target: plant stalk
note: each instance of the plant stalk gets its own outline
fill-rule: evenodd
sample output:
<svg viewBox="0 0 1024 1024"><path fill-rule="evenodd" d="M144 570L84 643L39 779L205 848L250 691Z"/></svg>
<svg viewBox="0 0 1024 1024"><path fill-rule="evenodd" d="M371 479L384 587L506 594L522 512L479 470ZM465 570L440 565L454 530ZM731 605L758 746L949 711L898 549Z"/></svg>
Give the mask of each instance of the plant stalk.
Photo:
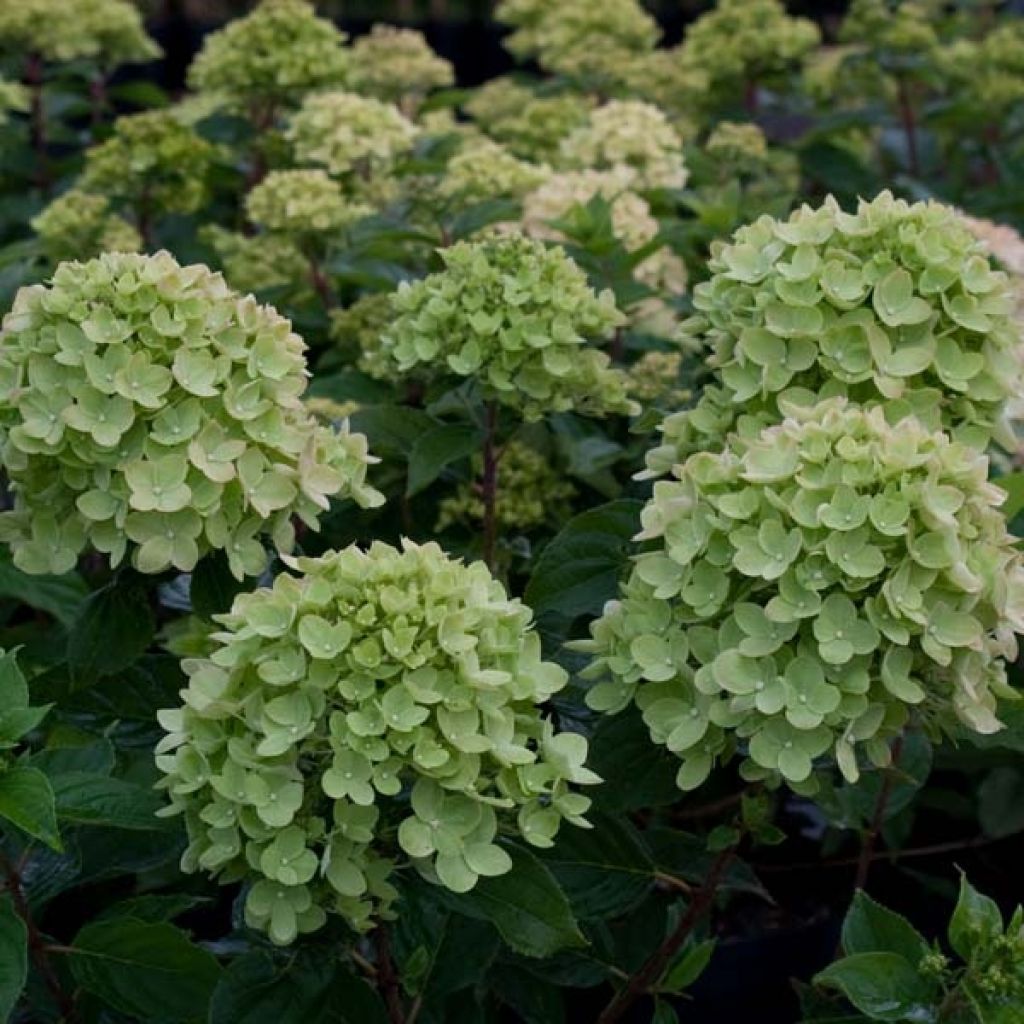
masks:
<svg viewBox="0 0 1024 1024"><path fill-rule="evenodd" d="M50 193L50 176L48 156L48 138L43 90L44 63L39 53L29 53L26 63L25 79L30 91L30 139L35 158L35 165L33 174L34 182L44 196Z"/></svg>
<svg viewBox="0 0 1024 1024"><path fill-rule="evenodd" d="M374 942L376 953L377 984L383 998L391 1024L406 1024L406 1018L401 996L400 981L395 967L391 949L390 934L383 922L378 924L374 932Z"/></svg>
<svg viewBox="0 0 1024 1024"><path fill-rule="evenodd" d="M71 1022L77 1018L73 996L65 991L55 968L49 957L50 947L35 922L23 886L20 866L13 862L0 851L0 871L6 880L6 888L10 895L16 912L25 925L29 950L31 956L59 1010L62 1022Z"/></svg>
<svg viewBox="0 0 1024 1024"><path fill-rule="evenodd" d="M898 81L898 102L901 120L906 140L909 172L916 178L920 176L920 166L917 133L917 119L911 93L910 85L904 76L899 76Z"/></svg>
<svg viewBox="0 0 1024 1024"><path fill-rule="evenodd" d="M855 875L854 890L865 889L871 865L875 859L875 852L884 822L885 816L893 785L895 772L902 753L904 738L902 734L894 740L891 749L891 762L884 772L870 823L863 837Z"/></svg>
<svg viewBox="0 0 1024 1024"><path fill-rule="evenodd" d="M628 982L612 999L598 1018L597 1024L614 1024L622 1019L631 1006L639 999L652 990L701 920L710 909L725 874L736 854L738 848L734 845L718 852L704 880L694 893L686 910L673 931Z"/></svg>

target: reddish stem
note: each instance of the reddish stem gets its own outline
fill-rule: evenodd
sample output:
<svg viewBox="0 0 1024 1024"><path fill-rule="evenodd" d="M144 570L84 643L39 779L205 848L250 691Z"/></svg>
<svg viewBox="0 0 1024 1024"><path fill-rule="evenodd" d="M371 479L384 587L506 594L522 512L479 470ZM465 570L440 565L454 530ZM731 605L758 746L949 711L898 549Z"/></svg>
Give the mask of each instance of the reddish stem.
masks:
<svg viewBox="0 0 1024 1024"><path fill-rule="evenodd" d="M915 177L919 177L920 169L917 135L917 121L910 86L905 77L899 77L898 82L898 100L900 115L906 141L909 171Z"/></svg>
<svg viewBox="0 0 1024 1024"><path fill-rule="evenodd" d="M405 1012L402 1003L399 978L392 957L389 932L384 924L380 922L374 932L374 940L376 956L377 984L383 998L391 1024L406 1024Z"/></svg>
<svg viewBox="0 0 1024 1024"><path fill-rule="evenodd" d="M865 889L871 865L875 859L875 851L885 819L886 812L903 747L903 736L899 735L892 744L890 764L884 771L870 824L863 836L862 843L855 876L854 889Z"/></svg>
<svg viewBox="0 0 1024 1024"><path fill-rule="evenodd" d="M608 1004L597 1020L597 1024L612 1024L621 1020L631 1006L641 997L652 990L700 921L712 906L715 896L728 868L736 854L736 846L730 846L718 853L699 889L694 893L686 910L675 929Z"/></svg>
<svg viewBox="0 0 1024 1024"><path fill-rule="evenodd" d="M50 180L47 130L43 91L43 76L44 66L42 56L37 53L32 53L27 56L25 79L30 91L30 138L35 157L34 182L44 195L48 195L50 190Z"/></svg>

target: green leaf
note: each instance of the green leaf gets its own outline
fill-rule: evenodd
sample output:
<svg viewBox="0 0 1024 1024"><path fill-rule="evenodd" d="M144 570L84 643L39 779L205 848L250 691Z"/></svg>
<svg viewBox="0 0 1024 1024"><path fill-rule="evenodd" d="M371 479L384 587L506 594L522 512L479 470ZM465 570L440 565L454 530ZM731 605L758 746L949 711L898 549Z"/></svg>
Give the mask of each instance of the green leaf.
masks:
<svg viewBox="0 0 1024 1024"><path fill-rule="evenodd" d="M833 963L814 978L815 984L838 989L859 1010L871 1019L881 1021L928 1021L933 1019L932 1007L938 991L937 986L921 977L910 963L895 953L880 952L855 954Z"/></svg>
<svg viewBox="0 0 1024 1024"><path fill-rule="evenodd" d="M124 780L86 772L72 772L51 777L56 804L57 815L61 820L85 825L104 826L135 830L166 830L174 825L166 819L154 816L165 802L151 789Z"/></svg>
<svg viewBox="0 0 1024 1024"><path fill-rule="evenodd" d="M687 944L667 971L659 987L670 992L679 992L693 984L700 976L709 964L716 945L716 940L710 939L700 942Z"/></svg>
<svg viewBox="0 0 1024 1024"><path fill-rule="evenodd" d="M476 886L466 894L457 895L445 893L444 898L453 909L476 919L491 921L509 946L523 955L540 958L549 957L561 949L585 946L586 942L573 915L569 901L551 873L534 855L521 847L509 845L507 849L513 861L512 871L500 876L480 879Z"/></svg>
<svg viewBox="0 0 1024 1024"><path fill-rule="evenodd" d="M574 913L584 919L615 917L626 912L639 902L651 890L654 880L654 866L639 834L626 819L599 815L589 815L593 830L567 829L560 833L554 848L541 852L540 857L551 870L569 899Z"/></svg>
<svg viewBox="0 0 1024 1024"><path fill-rule="evenodd" d="M387 1024L388 1016L379 995L365 982L321 956L293 956L279 962L267 952L254 951L236 959L222 975L210 1002L208 1024Z"/></svg>
<svg viewBox="0 0 1024 1024"><path fill-rule="evenodd" d="M863 891L857 891L845 918L842 929L842 948L847 955L875 952L897 953L913 965L929 952L929 946L924 938L907 919L876 902Z"/></svg>
<svg viewBox="0 0 1024 1024"><path fill-rule="evenodd" d="M628 556L630 541L639 528L639 513L643 503L632 499L620 499L586 511L572 518L544 550L537 562L525 592L525 600L538 616L552 610L569 619L582 615L598 613L605 602L616 595L621 570Z"/></svg>
<svg viewBox="0 0 1024 1024"><path fill-rule="evenodd" d="M56 850L61 850L61 841L57 826L54 793L46 776L36 768L16 765L0 775L0 819L4 819Z"/></svg>
<svg viewBox="0 0 1024 1024"><path fill-rule="evenodd" d="M452 242L475 234L488 225L502 221L518 219L521 213L519 204L511 200L501 199L488 199L462 209L447 224L447 233Z"/></svg>
<svg viewBox="0 0 1024 1024"><path fill-rule="evenodd" d="M1007 498L1001 509L1008 523L1012 521L1024 508L1024 472L1015 472L996 478L993 482L1007 493Z"/></svg>
<svg viewBox="0 0 1024 1024"><path fill-rule="evenodd" d="M149 923L129 917L86 924L78 933L72 945L71 969L78 984L121 1013L145 1021L172 1024L206 1019L206 1009L222 971L212 955L194 944L183 931L168 923Z"/></svg>
<svg viewBox="0 0 1024 1024"><path fill-rule="evenodd" d="M76 679L89 680L118 672L130 666L145 652L155 633L155 623L147 592L139 581L130 578L116 580L89 596L70 630L68 641L68 661Z"/></svg>
<svg viewBox="0 0 1024 1024"><path fill-rule="evenodd" d="M479 430L467 424L442 424L421 435L414 443L408 459L408 479L406 496L410 497L418 493L433 483L447 465L472 454L480 448L482 435Z"/></svg>
<svg viewBox="0 0 1024 1024"><path fill-rule="evenodd" d="M501 965L490 973L488 979L499 1000L514 1012L514 1020L527 1024L562 1024L566 1019L562 993L560 987L540 979L521 967L513 965Z"/></svg>
<svg viewBox="0 0 1024 1024"><path fill-rule="evenodd" d="M27 929L22 919L17 913L9 896L0 896L0 1024L7 1023L19 999L27 978L28 957L27 946Z"/></svg>
<svg viewBox="0 0 1024 1024"><path fill-rule="evenodd" d="M82 605L88 596L88 587L80 576L73 572L62 575L29 575L16 568L11 561L7 549L0 551L0 597L12 599L49 614L64 626L70 626L78 615Z"/></svg>
<svg viewBox="0 0 1024 1024"><path fill-rule="evenodd" d="M1024 829L1024 774L1015 767L1008 765L995 767L985 778L978 789L978 818L986 835L996 838L1012 835Z"/></svg>
<svg viewBox="0 0 1024 1024"><path fill-rule="evenodd" d="M372 451L378 456L407 458L417 441L436 425L436 421L424 411L397 405L364 406L354 413L350 421L353 431L365 434Z"/></svg>
<svg viewBox="0 0 1024 1024"><path fill-rule="evenodd" d="M961 873L959 898L949 924L948 935L950 946L966 961L970 961L973 953L1003 931L1003 922L1001 913L995 902L974 888L965 875Z"/></svg>
<svg viewBox="0 0 1024 1024"><path fill-rule="evenodd" d="M231 573L226 555L222 552L214 552L201 559L191 574L189 592L192 609L196 614L209 618L216 614L227 612L230 608L233 600L236 595L246 589L246 584L237 580Z"/></svg>
<svg viewBox="0 0 1024 1024"><path fill-rule="evenodd" d="M27 684L21 671L17 664L15 652L10 651L3 654L0 658L0 709L5 710L26 708L29 703L29 692Z"/></svg>

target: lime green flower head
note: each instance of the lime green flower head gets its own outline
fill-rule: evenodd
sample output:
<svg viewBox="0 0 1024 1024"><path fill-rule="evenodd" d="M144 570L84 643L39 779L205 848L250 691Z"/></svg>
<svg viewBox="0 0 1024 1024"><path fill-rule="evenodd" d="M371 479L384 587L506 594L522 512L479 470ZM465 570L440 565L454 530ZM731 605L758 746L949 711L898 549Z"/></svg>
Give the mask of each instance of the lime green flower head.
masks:
<svg viewBox="0 0 1024 1024"><path fill-rule="evenodd" d="M939 51L936 62L959 101L970 103L985 113L984 124L990 124L994 120L1009 114L1013 108L1024 104L1024 26L1016 21L998 27L979 40L960 39Z"/></svg>
<svg viewBox="0 0 1024 1024"><path fill-rule="evenodd" d="M684 45L671 48L661 48L645 53L634 54L622 61L616 70L616 79L620 87L629 97L645 101L659 108L668 115L673 126L686 138L695 135L708 99L709 79L707 72L692 61Z"/></svg>
<svg viewBox="0 0 1024 1024"><path fill-rule="evenodd" d="M501 116L485 119L487 133L500 142L516 155L529 160L543 162L557 160L561 143L571 132L585 124L593 103L589 97L574 92L551 95L532 95L528 93Z"/></svg>
<svg viewBox="0 0 1024 1024"><path fill-rule="evenodd" d="M536 95L531 88L508 76L500 76L484 83L475 89L464 104L465 111L473 118L490 134L493 125L509 118L515 117Z"/></svg>
<svg viewBox="0 0 1024 1024"><path fill-rule="evenodd" d="M363 176L386 169L398 158L411 150L418 135L418 128L393 105L347 92L332 91L315 94L307 98L292 119L286 132L299 162L324 167L333 177L344 177L355 171Z"/></svg>
<svg viewBox="0 0 1024 1024"><path fill-rule="evenodd" d="M626 398L624 375L611 367L607 354L588 346L588 341L606 339L623 320L608 289L598 295L590 287L583 271L561 250L514 234L472 242L461 242L440 252L446 269L410 284L404 281L393 295L394 321L383 337L381 353L401 374L417 370L479 379L489 399L520 410L527 419L536 420L551 412L574 410L593 415L634 412L636 406Z"/></svg>
<svg viewBox="0 0 1024 1024"><path fill-rule="evenodd" d="M222 95L231 107L266 116L280 106L294 106L309 92L345 83L349 67L349 54L344 45L346 37L330 21L316 16L313 5L302 0L264 0L248 16L229 22L224 28L208 36L188 72L188 84L197 91Z"/></svg>
<svg viewBox="0 0 1024 1024"><path fill-rule="evenodd" d="M577 490L554 465L537 450L520 441L512 440L503 447L499 466L495 514L501 536L510 532L529 532L545 525L557 528L571 515L571 501ZM478 531L485 517L483 500L476 483L467 482L460 485L455 494L440 503L436 529L440 531L457 524ZM483 472L482 456L475 456L472 462L477 478Z"/></svg>
<svg viewBox="0 0 1024 1024"><path fill-rule="evenodd" d="M411 29L376 23L369 34L356 39L351 48L351 71L348 84L356 91L390 103L415 106L421 98L432 90L454 85L454 72L451 63L437 55L430 47L422 33Z"/></svg>
<svg viewBox="0 0 1024 1024"><path fill-rule="evenodd" d="M118 118L110 137L87 151L81 185L86 191L95 192L132 205L147 216L153 213L192 213L205 202L207 195L207 178L217 153L216 147L179 120L172 108L134 114Z"/></svg>
<svg viewBox="0 0 1024 1024"><path fill-rule="evenodd" d="M683 366L682 352L650 351L642 355L628 370L630 392L638 399L646 404L659 404L678 405L688 394L681 388L681 374Z"/></svg>
<svg viewBox="0 0 1024 1024"><path fill-rule="evenodd" d="M300 289L309 289L310 264L296 240L285 235L266 232L253 234L232 231L219 225L212 224L202 227L199 237L216 252L218 265L230 287L244 294L254 293L287 286Z"/></svg>
<svg viewBox="0 0 1024 1024"><path fill-rule="evenodd" d="M660 31L656 22L636 0L606 0L598 6L588 0L564 0L557 4L539 4L532 0L505 0L496 11L497 19L517 28L503 43L519 59L536 59L542 68L552 73L589 81L614 78L619 64L633 55L652 51L660 38Z"/></svg>
<svg viewBox="0 0 1024 1024"><path fill-rule="evenodd" d="M348 307L331 309L330 314L330 337L346 362L356 363L363 372L380 379L393 379L396 371L392 363L382 356L382 336L393 318L391 294L386 291L362 295Z"/></svg>
<svg viewBox="0 0 1024 1024"><path fill-rule="evenodd" d="M252 222L267 231L297 238L305 236L330 234L365 216L370 212L367 207L346 199L339 185L322 169L272 171L246 197L246 212Z"/></svg>
<svg viewBox="0 0 1024 1024"><path fill-rule="evenodd" d="M64 62L83 59L91 61L108 71L121 64L149 61L160 56L161 50L146 34L138 8L127 0L76 0L72 11L60 0L12 0L0 7L0 50L37 54L48 62Z"/></svg>
<svg viewBox="0 0 1024 1024"><path fill-rule="evenodd" d="M106 254L87 263L62 263L49 284L21 288L0 333L0 454L14 493L14 509L0 518L0 536L11 545L15 564L28 573L60 573L70 569L89 545L119 563L128 552L140 572L190 571L207 551L224 550L236 577L261 573L267 560L260 536L268 533L279 551L291 548L294 515L315 529L330 496L342 494L367 507L383 500L364 481L368 458L364 436L319 429L300 404L307 377L303 342L274 310L231 291L220 276L201 266L180 266L167 252L154 255Z"/></svg>
<svg viewBox="0 0 1024 1024"><path fill-rule="evenodd" d="M820 31L811 20L789 17L781 0L719 0L714 8L701 16L688 29L683 46L689 62L706 73L712 89L732 91L783 72L800 63L820 43Z"/></svg>
<svg viewBox="0 0 1024 1024"><path fill-rule="evenodd" d="M840 42L866 47L879 59L887 63L894 59L911 57L919 62L938 46L935 24L944 6L937 0L852 0L839 32Z"/></svg>
<svg viewBox="0 0 1024 1024"><path fill-rule="evenodd" d="M28 91L19 83L6 80L0 75L0 128L6 123L11 112L21 113L28 111Z"/></svg>
<svg viewBox="0 0 1024 1024"><path fill-rule="evenodd" d="M547 166L532 163L515 156L503 146L486 138L468 141L448 162L439 189L440 196L450 199L456 198L467 204L498 197L520 198L546 180L551 172Z"/></svg>
<svg viewBox="0 0 1024 1024"><path fill-rule="evenodd" d="M955 731L958 723L983 734L998 731L997 698L1010 695L1003 661L1016 658L1016 632L1024 631L1024 567L998 507L1006 495L987 481L987 458L910 417L892 426L880 408L865 410L838 397L811 407L793 406L792 416L733 451L695 454L667 480L658 482L641 518L650 549L639 555L618 600L609 604L582 647L596 655L590 674L602 679L587 695L592 707L611 712L636 702L655 740L682 758L678 781L683 790L700 785L716 763L741 752L745 777L777 779L811 790L814 759L833 754L847 780L856 781L860 753L876 764L887 763L889 742L912 722L934 733Z"/></svg>
<svg viewBox="0 0 1024 1024"><path fill-rule="evenodd" d="M1008 446L1014 443L1004 421L1006 399L1020 390L1019 338L1006 274L993 270L982 246L963 225L954 210L934 202L910 204L884 192L871 202L862 201L855 213L845 213L831 197L819 208L802 207L783 222L767 216L737 231L729 243L716 247L709 263L711 278L695 287L692 300L698 315L684 325L683 344L707 347L716 382L695 410L670 416L663 425L666 444L648 455L649 468L658 472L734 430L748 435L782 418L782 401L807 403L841 393L862 404L883 406L892 423L909 413L981 449L993 438Z"/></svg>
<svg viewBox="0 0 1024 1024"><path fill-rule="evenodd" d="M90 258L106 251L135 252L142 248L142 240L135 228L122 217L112 212L108 198L72 188L53 201L31 221L31 225L38 235L49 259L54 263L77 258Z"/></svg>
<svg viewBox="0 0 1024 1024"><path fill-rule="evenodd" d="M641 190L660 188L683 188L689 175L683 156L681 139L662 111L650 104L633 100L613 100L592 112L587 123L568 136L562 144L562 159L567 165L578 168L607 169L626 167L632 172L632 187Z"/></svg>
<svg viewBox="0 0 1024 1024"><path fill-rule="evenodd" d="M584 766L588 747L581 735L557 732L540 707L568 682L564 669L542 660L529 609L509 596L481 562L465 565L448 557L438 545L404 542L400 550L382 543L287 562L297 575L281 574L270 588L239 596L222 624L212 656L182 663L190 679L180 708L158 713L167 734L157 750L172 813L183 811L190 839L182 868L253 882L246 903L246 920L282 945L337 914L358 930L371 926L370 915L386 915L397 894L387 881L393 868L410 862L429 879L454 892L468 892L482 876L501 875L512 863L496 840L498 825L538 847L549 847L563 819L580 826L590 801L572 787L600 780Z"/></svg>

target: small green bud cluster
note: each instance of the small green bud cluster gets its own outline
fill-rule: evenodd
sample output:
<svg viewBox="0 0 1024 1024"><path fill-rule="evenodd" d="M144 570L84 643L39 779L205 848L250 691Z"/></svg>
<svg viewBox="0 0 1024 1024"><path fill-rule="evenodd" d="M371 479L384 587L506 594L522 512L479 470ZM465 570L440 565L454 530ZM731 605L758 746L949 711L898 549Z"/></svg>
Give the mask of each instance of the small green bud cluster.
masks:
<svg viewBox="0 0 1024 1024"><path fill-rule="evenodd" d="M503 447L500 460L495 508L495 517L501 534L510 531L527 532L546 525L558 526L571 515L571 500L577 491L541 453L524 443L512 439ZM455 494L441 501L436 529L440 531L456 524L478 530L485 517L484 503L476 483L461 484ZM482 473L482 457L475 455L472 464L477 477Z"/></svg>
<svg viewBox="0 0 1024 1024"><path fill-rule="evenodd" d="M648 453L648 468L655 474L734 431L747 437L782 418L782 402L807 404L839 393L863 405L882 405L892 423L909 414L982 450L992 438L1010 447L1015 443L1005 421L1005 401L1019 391L1021 376L1013 301L1005 273L993 270L981 246L952 209L933 202L910 204L885 192L847 215L831 197L819 208L802 207L784 221L765 216L736 232L728 244L715 246L709 265L711 278L695 287L692 300L698 314L683 327L683 344L710 347L715 380L695 409L668 416L662 427L666 443Z"/></svg>
<svg viewBox="0 0 1024 1024"><path fill-rule="evenodd" d="M384 916L397 895L388 878L397 866L410 862L427 878L455 892L468 892L482 876L503 875L512 864L497 840L499 829L539 847L550 846L563 820L582 826L590 801L571 787L600 781L584 765L588 744L579 734L556 731L539 706L564 687L568 676L559 666L542 660L529 609L508 595L481 562L463 565L432 544L404 543L400 550L381 543L288 562L298 575L281 574L271 587L237 597L210 656L183 662L190 679L181 707L158 714L168 734L157 750L171 804L167 813L184 813L190 841L182 862L185 871L206 870L226 881L249 880L245 919L280 945L321 926L332 912L359 930L372 926L371 915Z"/></svg>
<svg viewBox="0 0 1024 1024"><path fill-rule="evenodd" d="M887 0L852 0L841 27L839 37L841 43L856 45L865 49L884 62L892 58L909 57L921 63L938 47L939 41L935 27L936 19L941 15L942 4L934 0L896 0L895 4Z"/></svg>
<svg viewBox="0 0 1024 1024"><path fill-rule="evenodd" d="M331 176L342 178L354 172L364 177L389 168L397 158L411 150L418 135L417 126L410 121L393 105L349 92L329 91L310 95L291 119L286 134L300 163L316 165L325 168Z"/></svg>
<svg viewBox="0 0 1024 1024"><path fill-rule="evenodd" d="M1011 696L1003 661L1017 656L1016 632L1024 631L1024 567L998 507L1006 495L988 481L986 457L909 418L890 426L881 407L865 410L836 397L811 408L793 405L782 423L723 453L697 453L675 469L672 480L658 482L642 516L642 538L653 545L638 556L619 599L610 603L579 647L596 655L588 674L603 679L588 694L589 705L614 712L635 701L655 741L682 759L677 781L684 790L700 785L715 765L741 751L744 778L784 781L803 792L814 792L813 761L830 752L849 781L858 780L860 751L875 765L888 764L890 743L913 717L934 733L962 726L983 733L998 731L997 698Z"/></svg>
<svg viewBox="0 0 1024 1024"><path fill-rule="evenodd" d="M294 105L311 91L344 84L349 70L349 54L344 45L346 37L329 21L316 16L313 5L303 0L263 0L248 16L233 21L207 37L201 50L189 69L188 82L195 91L219 95L229 108L265 114L281 104Z"/></svg>
<svg viewBox="0 0 1024 1024"><path fill-rule="evenodd" d="M719 0L714 8L701 16L688 30L682 49L689 63L706 74L712 90L734 90L783 72L800 63L820 42L820 33L813 21L789 16L780 0Z"/></svg>
<svg viewBox="0 0 1024 1024"><path fill-rule="evenodd" d="M682 151L682 140L661 110L650 104L633 100L613 100L592 111L586 124L577 129L564 140L561 154L564 162L572 167L596 169L628 168L632 173L632 187L639 190L662 188L680 189L686 184L688 173Z"/></svg>
<svg viewBox="0 0 1024 1024"><path fill-rule="evenodd" d="M294 515L314 529L330 495L345 494L364 506L381 503L382 497L364 482L368 458L365 437L317 427L301 405L307 375L303 342L274 310L231 291L220 276L201 266L181 266L165 251L156 255L106 254L87 263L61 263L49 284L21 288L4 322L0 360L0 452L14 494L14 509L0 517L0 536L12 546L15 565L29 573L61 573L72 568L87 545L119 562L131 547L132 562L141 572L190 571L207 551L224 550L236 577L260 574L268 560L260 536L268 532L279 551L291 549Z"/></svg>
<svg viewBox="0 0 1024 1024"><path fill-rule="evenodd" d="M331 234L369 214L369 208L346 198L339 184L324 171L317 169L276 170L270 173L246 196L246 211L250 220L265 231L292 238Z"/></svg>
<svg viewBox="0 0 1024 1024"><path fill-rule="evenodd" d="M677 406L689 394L681 387L680 378L683 361L682 354L678 352L651 351L645 353L631 365L628 372L630 393L644 404Z"/></svg>
<svg viewBox="0 0 1024 1024"><path fill-rule="evenodd" d="M585 124L593 102L587 97L573 92L554 95L534 95L525 90L521 100L496 116L490 118L474 113L488 134L506 146L516 155L530 161L551 162L558 160L560 144L571 132ZM478 108L471 102L469 106L473 112Z"/></svg>
<svg viewBox="0 0 1024 1024"><path fill-rule="evenodd" d="M147 216L154 213L192 213L203 204L207 196L206 180L217 154L216 148L179 119L173 109L149 111L117 118L110 138L88 150L80 186L86 191L93 192L133 205Z"/></svg>
<svg viewBox="0 0 1024 1024"><path fill-rule="evenodd" d="M230 286L243 294L254 293L285 286L295 286L301 282L307 282L310 271L308 260L294 239L285 235L266 232L251 235L233 231L219 225L211 224L201 228L200 237L216 254L219 266Z"/></svg>
<svg viewBox="0 0 1024 1024"><path fill-rule="evenodd" d="M502 145L485 138L468 140L448 162L439 190L441 196L449 199L456 198L466 205L497 197L520 198L544 182L551 173L548 167L529 162L514 155Z"/></svg>
<svg viewBox="0 0 1024 1024"><path fill-rule="evenodd" d="M160 49L146 34L139 11L129 0L77 0L70 17L66 5L59 0L12 0L0 6L0 49L22 54L37 54L47 62L65 62L85 59L109 70L122 64L149 61L160 56Z"/></svg>
<svg viewBox="0 0 1024 1024"><path fill-rule="evenodd" d="M32 219L31 226L38 236L48 258L55 264L65 260L93 258L103 252L136 252L142 248L142 239L134 227L126 220L112 211L108 198L73 188L51 202L42 212Z"/></svg>
<svg viewBox="0 0 1024 1024"><path fill-rule="evenodd" d="M1024 27L1017 21L998 26L980 40L960 39L939 52L937 63L959 100L968 102L979 111L984 110L991 119L1008 116L1012 109L1024 103Z"/></svg>
<svg viewBox="0 0 1024 1024"><path fill-rule="evenodd" d="M542 68L552 73L585 80L614 78L617 66L631 55L652 51L661 35L657 23L636 0L606 0L597 6L588 0L564 0L557 4L539 4L532 0L503 0L495 14L499 20L516 27L516 31L504 41L507 48L520 59L536 59Z"/></svg>
<svg viewBox="0 0 1024 1024"><path fill-rule="evenodd" d="M414 30L376 23L370 33L357 39L351 47L351 67L348 84L357 91L389 103L402 104L411 100L416 101L435 89L454 85L454 75L451 63L438 56L430 47L422 33Z"/></svg>
<svg viewBox="0 0 1024 1024"><path fill-rule="evenodd" d="M362 295L348 307L330 310L330 336L347 360L355 363L367 374L380 379L391 379L395 373L395 367L381 355L382 337L393 317L391 295L387 291Z"/></svg>
<svg viewBox="0 0 1024 1024"><path fill-rule="evenodd" d="M470 243L461 242L440 252L446 269L413 283L403 282L392 296L395 319L382 339L381 355L403 374L417 369L479 379L489 399L520 410L527 420L537 420L549 412L575 410L588 414L631 413L636 407L626 396L624 375L611 367L608 355L588 345L588 341L607 338L624 321L609 290L598 295L590 288L585 274L562 250L513 234Z"/></svg>

